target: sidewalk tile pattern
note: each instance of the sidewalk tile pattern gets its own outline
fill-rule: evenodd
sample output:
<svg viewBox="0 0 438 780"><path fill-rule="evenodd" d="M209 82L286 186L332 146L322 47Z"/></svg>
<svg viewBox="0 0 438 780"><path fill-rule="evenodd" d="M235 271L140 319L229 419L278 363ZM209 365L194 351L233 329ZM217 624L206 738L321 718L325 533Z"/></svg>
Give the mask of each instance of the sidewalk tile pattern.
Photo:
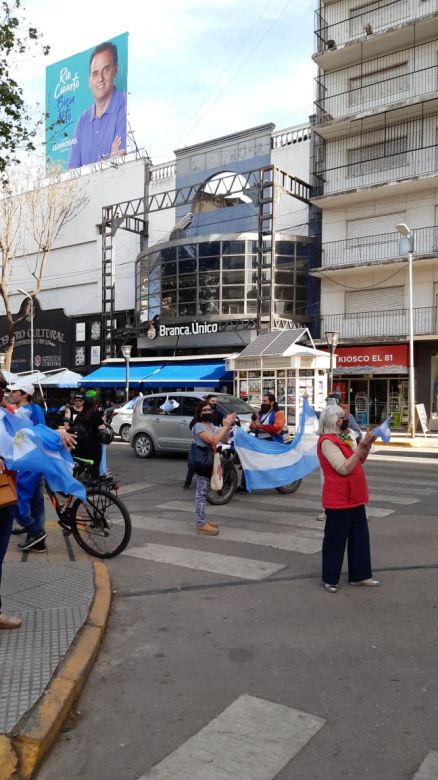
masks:
<svg viewBox="0 0 438 780"><path fill-rule="evenodd" d="M2 592L4 611L19 615L24 623L18 631L2 631L0 637L0 733L10 733L22 715L28 711L41 696L51 677L86 619L94 593L93 569L90 563L66 561L62 563L6 563L4 570Z"/></svg>

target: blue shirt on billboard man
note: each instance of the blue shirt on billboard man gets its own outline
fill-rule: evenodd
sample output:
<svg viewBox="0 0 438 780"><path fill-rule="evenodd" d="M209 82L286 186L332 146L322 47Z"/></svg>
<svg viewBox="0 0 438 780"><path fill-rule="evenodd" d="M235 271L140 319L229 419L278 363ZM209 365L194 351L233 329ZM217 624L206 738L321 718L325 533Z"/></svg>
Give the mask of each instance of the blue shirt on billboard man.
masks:
<svg viewBox="0 0 438 780"><path fill-rule="evenodd" d="M126 129L127 125L126 94L117 91L114 82L118 69L118 59L117 48L111 41L97 45L90 58L89 85L96 102L91 106L80 116L73 133L68 163L68 169L76 168L108 158L126 152Z"/></svg>

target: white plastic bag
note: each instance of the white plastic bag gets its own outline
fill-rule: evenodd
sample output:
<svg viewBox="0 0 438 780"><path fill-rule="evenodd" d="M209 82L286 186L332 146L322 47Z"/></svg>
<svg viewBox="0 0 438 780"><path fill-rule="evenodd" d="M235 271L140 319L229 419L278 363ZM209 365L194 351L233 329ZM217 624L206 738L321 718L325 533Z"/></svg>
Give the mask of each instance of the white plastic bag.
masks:
<svg viewBox="0 0 438 780"><path fill-rule="evenodd" d="M223 486L223 474L220 456L219 452L215 452L213 460L213 467L212 474L210 482L210 486L213 491L220 491Z"/></svg>

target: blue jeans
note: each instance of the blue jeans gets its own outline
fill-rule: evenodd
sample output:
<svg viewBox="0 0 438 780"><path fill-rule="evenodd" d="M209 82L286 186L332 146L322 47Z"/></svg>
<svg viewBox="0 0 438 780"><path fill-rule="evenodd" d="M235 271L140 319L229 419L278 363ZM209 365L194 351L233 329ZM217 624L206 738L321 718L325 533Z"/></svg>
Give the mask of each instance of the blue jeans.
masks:
<svg viewBox="0 0 438 780"><path fill-rule="evenodd" d="M41 476L30 502L30 509L29 514L26 518L19 514L18 510L14 511L18 521L27 531L28 537L35 536L44 530L45 519L44 496L44 478Z"/></svg>
<svg viewBox="0 0 438 780"><path fill-rule="evenodd" d="M0 584L1 586L2 564L7 550L12 528L16 505L11 505L11 506L0 508ZM0 597L0 613L1 611L1 595Z"/></svg>

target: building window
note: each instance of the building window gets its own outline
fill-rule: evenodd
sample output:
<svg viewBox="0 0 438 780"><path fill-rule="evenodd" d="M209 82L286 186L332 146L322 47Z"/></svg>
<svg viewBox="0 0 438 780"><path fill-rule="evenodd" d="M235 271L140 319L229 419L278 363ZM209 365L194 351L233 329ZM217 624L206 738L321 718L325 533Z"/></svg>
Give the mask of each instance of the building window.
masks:
<svg viewBox="0 0 438 780"><path fill-rule="evenodd" d="M407 135L399 136L394 137L393 133L386 133L387 137L385 139L385 130L368 134L375 137L375 142L358 147L353 149L347 150L347 176L351 178L379 172L390 169L397 168L407 165L408 140ZM377 140L380 135L381 140Z"/></svg>

